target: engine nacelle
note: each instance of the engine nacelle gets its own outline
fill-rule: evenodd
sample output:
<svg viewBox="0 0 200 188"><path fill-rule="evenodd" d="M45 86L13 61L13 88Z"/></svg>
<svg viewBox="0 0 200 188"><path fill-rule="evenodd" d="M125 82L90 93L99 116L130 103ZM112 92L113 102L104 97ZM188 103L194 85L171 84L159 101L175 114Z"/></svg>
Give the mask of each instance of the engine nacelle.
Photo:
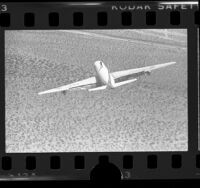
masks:
<svg viewBox="0 0 200 188"><path fill-rule="evenodd" d="M145 71L145 74L149 76L150 74L151 76L151 71Z"/></svg>

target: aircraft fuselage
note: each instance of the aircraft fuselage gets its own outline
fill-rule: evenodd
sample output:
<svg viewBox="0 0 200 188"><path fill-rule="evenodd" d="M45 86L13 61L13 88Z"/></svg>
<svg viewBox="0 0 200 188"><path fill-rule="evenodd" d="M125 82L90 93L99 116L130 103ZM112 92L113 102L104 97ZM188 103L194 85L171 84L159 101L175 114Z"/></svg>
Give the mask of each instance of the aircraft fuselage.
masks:
<svg viewBox="0 0 200 188"><path fill-rule="evenodd" d="M102 61L97 61L94 63L96 72L98 77L102 83L111 88L114 88L114 83L115 85L114 79L109 72L108 68L105 65Z"/></svg>

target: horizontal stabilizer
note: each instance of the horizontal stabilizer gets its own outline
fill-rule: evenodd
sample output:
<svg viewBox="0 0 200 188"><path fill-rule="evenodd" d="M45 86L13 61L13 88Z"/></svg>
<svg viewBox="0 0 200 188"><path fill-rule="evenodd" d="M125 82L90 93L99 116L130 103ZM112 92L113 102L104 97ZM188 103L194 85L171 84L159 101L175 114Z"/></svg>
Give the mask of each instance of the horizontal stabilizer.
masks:
<svg viewBox="0 0 200 188"><path fill-rule="evenodd" d="M133 79L129 80L117 83L114 84L114 87L118 87L122 85L123 85L136 81L138 79Z"/></svg>
<svg viewBox="0 0 200 188"><path fill-rule="evenodd" d="M107 86L105 84L104 86L96 87L97 88L88 89L88 91L92 91L103 90L107 88Z"/></svg>

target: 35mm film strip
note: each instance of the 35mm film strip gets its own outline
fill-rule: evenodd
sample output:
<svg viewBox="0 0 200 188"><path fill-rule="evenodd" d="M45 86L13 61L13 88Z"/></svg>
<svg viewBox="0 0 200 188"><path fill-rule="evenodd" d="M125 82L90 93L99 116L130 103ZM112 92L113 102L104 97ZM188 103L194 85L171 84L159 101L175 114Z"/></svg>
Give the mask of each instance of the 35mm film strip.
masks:
<svg viewBox="0 0 200 188"><path fill-rule="evenodd" d="M111 1L109 2L64 2L0 3L0 65L1 85L0 96L1 100L0 153L1 162L0 171L0 180L85 180L102 178L109 179L115 178L123 180L146 179L176 179L193 178L198 179L200 175L199 89L199 7L197 1L173 2L162 1L157 2L135 1L119 2Z"/></svg>

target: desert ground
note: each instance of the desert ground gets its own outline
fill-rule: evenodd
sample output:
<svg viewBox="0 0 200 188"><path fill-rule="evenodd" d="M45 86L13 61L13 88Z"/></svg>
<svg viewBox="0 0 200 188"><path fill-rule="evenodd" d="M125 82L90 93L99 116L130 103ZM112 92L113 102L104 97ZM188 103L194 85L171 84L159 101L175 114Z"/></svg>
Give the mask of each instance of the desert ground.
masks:
<svg viewBox="0 0 200 188"><path fill-rule="evenodd" d="M74 152L137 151L186 151L188 147L187 88L187 30L174 30L79 30L75 31L71 30L33 31L34 30L5 31L5 85L6 103L5 107L6 113L5 121L6 127L6 152L11 153L28 152ZM169 62L176 61L175 65L152 72L150 76L143 76L133 83L117 88L93 92L83 91L67 91L65 95L58 93L38 95L39 92L75 82L95 75L94 64L98 60L102 60L111 72Z"/></svg>

